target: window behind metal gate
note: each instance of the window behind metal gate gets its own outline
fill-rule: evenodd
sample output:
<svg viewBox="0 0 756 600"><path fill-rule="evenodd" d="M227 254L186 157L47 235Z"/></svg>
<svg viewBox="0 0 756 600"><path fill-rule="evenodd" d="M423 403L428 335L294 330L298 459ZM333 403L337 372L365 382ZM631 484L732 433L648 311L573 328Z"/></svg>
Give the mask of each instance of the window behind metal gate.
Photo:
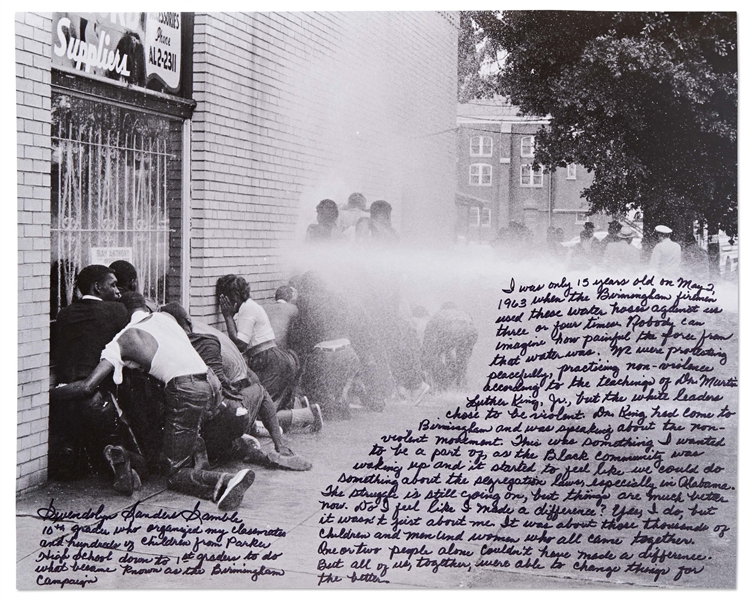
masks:
<svg viewBox="0 0 756 600"><path fill-rule="evenodd" d="M127 258L136 267L141 293L161 304L180 296L180 241L179 236L181 185L181 121L63 93L55 93L53 97L52 124L51 215L51 319L73 299L75 278L80 269L94 262L109 264L117 258Z"/></svg>

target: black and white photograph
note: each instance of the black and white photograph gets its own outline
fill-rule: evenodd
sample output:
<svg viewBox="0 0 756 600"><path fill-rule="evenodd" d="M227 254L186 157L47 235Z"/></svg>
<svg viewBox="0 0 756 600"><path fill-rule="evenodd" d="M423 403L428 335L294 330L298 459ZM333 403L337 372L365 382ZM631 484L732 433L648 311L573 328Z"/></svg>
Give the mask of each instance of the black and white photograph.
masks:
<svg viewBox="0 0 756 600"><path fill-rule="evenodd" d="M482 10L406 6L330 9L255 7L228 10L168 12L41 12L14 6L14 76L15 144L6 162L16 165L17 277L17 401L15 469L15 589L20 590L443 590L744 590L749 574L748 422L741 420L741 363L749 336L740 321L740 251L739 172L742 131L739 75L749 32L737 5L565 6L546 9L513 2Z"/></svg>

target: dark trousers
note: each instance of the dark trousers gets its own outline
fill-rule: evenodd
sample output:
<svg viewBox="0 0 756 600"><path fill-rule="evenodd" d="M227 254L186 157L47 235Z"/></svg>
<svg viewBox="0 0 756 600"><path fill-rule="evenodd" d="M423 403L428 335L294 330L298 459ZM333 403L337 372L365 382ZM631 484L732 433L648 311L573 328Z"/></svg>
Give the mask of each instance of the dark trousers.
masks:
<svg viewBox="0 0 756 600"><path fill-rule="evenodd" d="M49 475L55 479L74 479L86 476L92 471L96 473L106 473L110 471L102 451L107 444L122 445L123 437L113 396L109 391L103 388L88 398L61 402L53 402L50 407Z"/></svg>
<svg viewBox="0 0 756 600"><path fill-rule="evenodd" d="M252 376L232 384L233 390L225 391L217 413L213 418L205 421L202 426L202 437L205 443L209 460L214 463L228 457L234 440L246 433L255 431L254 424L266 396L273 412L272 403L267 392L254 374ZM247 413L239 414L239 409L244 409Z"/></svg>
<svg viewBox="0 0 756 600"><path fill-rule="evenodd" d="M165 420L165 413L164 384L155 378L134 369L124 369L124 377L123 382L118 388L118 402L124 414L123 419L127 423L140 451L147 461L153 471L159 472L163 437L163 427Z"/></svg>
<svg viewBox="0 0 756 600"><path fill-rule="evenodd" d="M363 406L373 411L382 411L385 407L387 401L395 391L395 383L384 352L380 347L364 349L355 346L360 362L360 371L358 375L355 390Z"/></svg>
<svg viewBox="0 0 756 600"><path fill-rule="evenodd" d="M207 407L212 401L214 391L205 374L176 377L167 384L165 390L165 402L166 414L163 441L163 452L168 472L168 488L177 491L203 499L217 500L224 478L228 477L225 473L194 469L194 456L202 447L204 443L199 435L200 425Z"/></svg>
<svg viewBox="0 0 756 600"><path fill-rule="evenodd" d="M292 408L293 404L292 392L296 383L299 367L297 357L292 351L279 348L274 346L247 358L248 367L258 376L260 382L269 394L275 406L277 411Z"/></svg>

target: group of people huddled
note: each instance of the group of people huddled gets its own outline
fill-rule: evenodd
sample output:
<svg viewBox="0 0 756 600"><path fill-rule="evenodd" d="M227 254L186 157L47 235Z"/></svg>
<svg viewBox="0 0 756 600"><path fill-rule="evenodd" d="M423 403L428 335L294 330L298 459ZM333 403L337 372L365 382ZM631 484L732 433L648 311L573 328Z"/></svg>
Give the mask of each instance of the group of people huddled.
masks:
<svg viewBox="0 0 756 600"><path fill-rule="evenodd" d="M51 391L49 472L53 478L72 479L92 473L112 472L114 489L126 496L141 488L143 479L155 474L166 475L169 489L216 502L221 511L237 509L254 478L253 470L246 468L231 474L217 468L225 462L239 461L292 470L309 470L312 464L292 451L283 441L282 430L301 423L316 431L322 423L317 407L294 408L285 403L280 369L276 380L269 365L279 365L285 359L293 377L296 361L276 347L270 323L245 307L228 335L215 328L195 321L177 301L158 307L139 293L135 267L121 260L109 266L91 264L80 271L75 281L81 297L59 311L53 332L52 350L56 385ZM243 279L228 275L218 280L218 297L224 314L241 308L250 291ZM275 450L263 451L257 439L264 429ZM262 365L256 373L251 366Z"/></svg>
<svg viewBox="0 0 756 600"><path fill-rule="evenodd" d="M606 235L602 238L597 237L594 222L586 221L580 233L579 243L565 248L563 229L552 227L547 228L545 244L536 246L533 241L533 234L527 227L515 221L511 221L508 227L501 229L491 245L509 258L520 258L541 253L552 259L563 260L569 270L583 270L596 266L629 273L639 271L643 265L665 277L677 277L684 271L690 275L701 275L707 273L708 267L706 252L699 248L694 239L686 239L685 248L671 239L672 229L664 225L656 226L654 233L658 240L650 255L647 264L643 262L641 250L632 242L640 237L633 228L613 219L608 225Z"/></svg>
<svg viewBox="0 0 756 600"><path fill-rule="evenodd" d="M367 210L367 201L362 193L354 193L349 196L347 203L340 209L335 201L328 199L324 199L317 204L316 211L316 218L317 222L308 226L305 239L308 242L333 242L382 243L391 244L399 241L399 237L391 224L392 207L390 203L380 200L373 202Z"/></svg>
<svg viewBox="0 0 756 600"><path fill-rule="evenodd" d="M533 232L523 224L514 220L510 220L507 227L503 227L497 232L497 236L491 243L492 247L504 255L510 258L519 258L533 253L534 249L533 236Z"/></svg>
<svg viewBox="0 0 756 600"><path fill-rule="evenodd" d="M314 271L307 271L276 290L274 302L260 304L251 298L250 286L243 277L231 274L218 278L215 296L226 332L193 319L178 301L159 306L139 293L136 268L124 260L109 265L85 266L76 277L78 294L73 302L59 311L52 334L53 385L50 396L50 476L67 480L93 473L111 473L115 491L130 496L150 475L166 476L168 488L216 503L220 510L236 510L255 477L248 467L234 473L223 471L224 464L241 462L291 470L309 470L313 465L286 445L283 432L319 432L324 420L349 419L353 410L382 411L391 400L419 403L429 391L465 385L467 365L478 335L470 316L448 302L432 317L422 308L409 309L396 280L386 273L360 279L359 288L336 284ZM372 203L368 217L362 194L352 194L342 221L335 203L326 199L318 205L318 223L308 229L307 240L366 239L384 244L399 241L391 225L391 206L385 202ZM262 449L258 437L270 437L273 449Z"/></svg>
<svg viewBox="0 0 756 600"><path fill-rule="evenodd" d="M309 271L289 282L298 290L297 313L288 331L288 346L299 356L303 366L301 383L309 398L317 398L326 418L348 418L350 406L361 406L369 410L383 410L388 401L396 398L419 404L430 390L441 391L466 385L467 366L477 337L477 331L470 316L452 303L445 303L432 319L425 308L411 305L403 292L399 278L392 272L369 266L356 267L352 264L327 277L316 271ZM316 207L316 222L307 228L305 242L315 244L339 243L352 241L378 253L398 246L400 239L391 222L392 205L384 200L373 201L368 210L366 198L360 193L353 193L341 209L332 199L324 199Z"/></svg>
<svg viewBox="0 0 756 600"><path fill-rule="evenodd" d="M647 266L648 270L667 278L676 278L683 273L683 254L682 247L671 239L672 229L664 225L658 225L654 231L657 240L646 265L643 261L640 248L633 245L633 240L639 237L632 228L614 220L609 223L607 235L600 241L595 235L593 222L586 222L580 234L580 242L570 250L570 267L574 269L584 269L596 265L626 273L637 273L643 266ZM686 254L686 269L694 272L701 269L700 253L695 252L699 248L693 243ZM705 255L702 264L707 264Z"/></svg>

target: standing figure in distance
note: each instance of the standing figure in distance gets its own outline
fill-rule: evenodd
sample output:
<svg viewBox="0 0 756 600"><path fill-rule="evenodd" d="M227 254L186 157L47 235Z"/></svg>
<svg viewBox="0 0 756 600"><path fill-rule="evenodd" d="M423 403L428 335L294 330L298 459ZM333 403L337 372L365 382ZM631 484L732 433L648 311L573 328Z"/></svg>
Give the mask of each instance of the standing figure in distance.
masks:
<svg viewBox="0 0 756 600"><path fill-rule="evenodd" d="M676 279L680 274L682 255L681 246L675 242L671 240L672 229L664 225L660 225L655 228L660 240L654 248L652 252L649 265L652 270L669 279Z"/></svg>
<svg viewBox="0 0 756 600"><path fill-rule="evenodd" d="M361 218L365 217L367 212L366 208L367 204L366 199L362 193L352 193L348 199L347 205L341 207L339 219L339 228L350 241L354 241L356 225Z"/></svg>
<svg viewBox="0 0 756 600"><path fill-rule="evenodd" d="M391 221L392 207L390 203L382 200L379 200L372 203L370 207L370 216L359 219L356 224L356 234L355 238L357 242L367 242L382 245L393 245L399 241L399 236L392 226Z"/></svg>
<svg viewBox="0 0 756 600"><path fill-rule="evenodd" d="M638 270L640 256L639 252L632 244L633 236L633 232L631 228L627 226L623 226L616 236L617 241L607 244L604 254L604 265L607 269L620 271L624 273L634 272Z"/></svg>

